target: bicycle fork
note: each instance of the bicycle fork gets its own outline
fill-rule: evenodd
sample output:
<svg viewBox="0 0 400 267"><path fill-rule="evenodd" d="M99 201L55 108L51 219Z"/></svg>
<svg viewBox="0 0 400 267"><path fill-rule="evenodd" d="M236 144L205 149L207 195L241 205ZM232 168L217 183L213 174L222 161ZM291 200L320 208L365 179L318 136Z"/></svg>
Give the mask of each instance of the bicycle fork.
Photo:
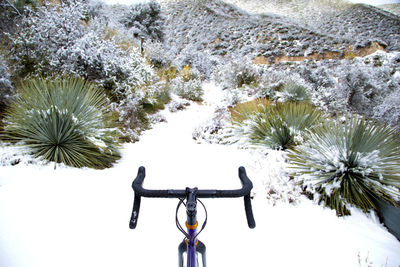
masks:
<svg viewBox="0 0 400 267"><path fill-rule="evenodd" d="M183 255L185 252L188 253L187 257L196 261L196 255L194 255L196 252L201 254L202 257L203 267L206 267L206 246L201 241L197 240L197 246L195 243L195 249L191 248L189 248L192 252L189 252L188 251L188 246L187 241L185 238L180 244L178 248L179 253L178 258L179 256L179 267L183 267L183 262L184 260ZM197 264L197 262L190 262L188 261L187 267L196 267L198 266L193 264ZM191 253L191 255L189 255L189 253Z"/></svg>

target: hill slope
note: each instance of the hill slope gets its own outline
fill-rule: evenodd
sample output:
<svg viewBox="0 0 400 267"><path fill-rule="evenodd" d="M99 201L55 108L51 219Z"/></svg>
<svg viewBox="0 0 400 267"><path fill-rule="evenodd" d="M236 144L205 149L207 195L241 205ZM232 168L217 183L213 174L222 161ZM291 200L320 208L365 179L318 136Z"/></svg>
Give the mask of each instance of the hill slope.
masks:
<svg viewBox="0 0 400 267"><path fill-rule="evenodd" d="M167 21L167 42L170 47L175 47L179 52L189 47L191 51L208 51L213 55L221 55L229 58L247 56L255 57L263 55L268 57L269 62L274 62L275 58L283 55L292 56L302 56L314 53L323 53L327 51L339 53L348 45L353 42L349 39L335 37L310 30L291 20L275 15L252 15L229 4L219 1L177 1L166 3L165 9L169 15Z"/></svg>
<svg viewBox="0 0 400 267"><path fill-rule="evenodd" d="M248 13L231 4L220 1L208 1L191 0L187 1L168 1L162 3L166 18L166 46L174 48L173 55L182 57L182 64L193 64L187 58L192 57L194 53L206 54L214 56L222 56L229 59L248 57L259 63L276 63L282 61L295 61L307 59L339 59L351 54L351 56L359 55L364 56L386 46L391 50L396 50L400 44L400 19L396 16L384 11L380 11L371 7L362 5L340 5L338 9L324 20L314 27L309 27L293 19L272 14L257 15ZM374 31L373 27L379 19L379 31ZM351 16L356 12L357 16Z"/></svg>
<svg viewBox="0 0 400 267"><path fill-rule="evenodd" d="M329 34L334 34L348 38L353 38L358 40L358 44L364 44L375 40L385 45L388 51L400 51L400 17L394 14L372 6L360 4L356 4L322 21L319 27L320 31L323 31Z"/></svg>
<svg viewBox="0 0 400 267"><path fill-rule="evenodd" d="M225 2L233 4L244 10L254 14L275 14L286 17L289 17L303 24L312 26L322 18L341 11L352 5L351 3L341 0L309 0L305 1L299 0L246 0L248 1L240 0L225 0Z"/></svg>

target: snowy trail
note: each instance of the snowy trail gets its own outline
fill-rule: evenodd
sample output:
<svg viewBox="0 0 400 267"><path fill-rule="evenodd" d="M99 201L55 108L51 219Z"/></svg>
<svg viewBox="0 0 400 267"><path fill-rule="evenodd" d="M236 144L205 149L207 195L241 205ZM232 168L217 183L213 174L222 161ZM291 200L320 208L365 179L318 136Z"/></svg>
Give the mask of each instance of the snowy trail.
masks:
<svg viewBox="0 0 400 267"><path fill-rule="evenodd" d="M0 178L0 267L133 266L177 266L177 246L183 237L176 228L174 215L177 201L169 199L143 199L137 229L132 231L127 227L134 197L130 186L139 166L145 166L147 173L144 186L150 188L183 188L187 186L197 186L201 188L236 188L240 186L236 168L244 165L255 186L256 195L253 204L257 227L253 231L247 228L242 199L219 200L204 200L209 216L207 226L199 238L206 244L208 266L375 266L399 267L400 263L400 243L374 220L356 212L349 218L337 218L334 212L305 201L295 206L286 204L270 205L265 199L264 180L268 173L280 174L282 163L278 153L263 157L252 151L239 150L232 146L197 144L192 138L192 129L212 116L216 105L222 96L220 90L212 84L205 84L205 103L191 105L187 110L174 113L164 112L168 122L158 124L144 134L139 142L125 145L122 159L115 167L103 171L60 168L54 170L52 166L27 166L1 167ZM199 224L204 216L200 210Z"/></svg>

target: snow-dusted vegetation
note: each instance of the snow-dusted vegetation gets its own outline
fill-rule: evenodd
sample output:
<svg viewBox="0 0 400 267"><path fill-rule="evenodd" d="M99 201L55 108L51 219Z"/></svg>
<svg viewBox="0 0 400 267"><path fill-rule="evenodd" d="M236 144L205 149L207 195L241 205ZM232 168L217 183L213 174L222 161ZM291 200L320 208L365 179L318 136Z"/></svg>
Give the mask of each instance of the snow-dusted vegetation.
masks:
<svg viewBox="0 0 400 267"><path fill-rule="evenodd" d="M36 189L40 191L46 181L38 179L42 171L66 180L69 172L84 180L86 175L100 177L100 191L132 177L133 168L149 165L149 172L160 176L158 182L170 188L169 182L187 185L188 181L207 186L207 182L226 183L222 168L237 168L231 164L245 164L254 183L254 202L261 219L261 229L251 242L261 242L277 255L273 259L248 256L253 267L262 264L273 266L378 266L399 267L400 231L388 221L380 202L398 208L400 197L400 16L378 8L341 1L222 0L152 0L133 5L108 5L96 0L70 0L56 1L8 0L0 2L0 106L1 130L0 165L4 172L0 177L0 203L13 203L12 192L17 191L27 172L38 169L31 178L42 181ZM287 235L283 247L258 241L273 220L264 211L279 212L273 219L283 224L281 217L290 220L290 231L297 240ZM317 251L297 264L276 249L291 246L303 257L308 246ZM0 210L12 218L0 225L0 234L7 231L18 217L11 214L12 204L4 204ZM321 231L334 241L319 240L313 222L323 223L327 215L330 224ZM4 254L10 267L12 254L1 250L9 247L0 242L0 266ZM117 191L109 199L114 203L121 198L128 199L128 193ZM334 248L342 255L329 263L326 259ZM39 258L35 266L55 266L54 262ZM343 228L350 240L347 248L340 243ZM307 223L296 229L303 212L308 214ZM128 266L133 261L124 256L122 266ZM113 209L114 218L120 218L123 212ZM268 233L276 243L283 238ZM300 217L286 218L296 210ZM329 248L325 251L320 250L321 241ZM109 168L94 173L86 167L98 169ZM94 201L105 201L99 193ZM209 177L210 170L221 178ZM305 239L311 239L307 247L302 245ZM77 177L70 189L75 192ZM18 173L12 182L13 170ZM7 240L14 238L11 231Z"/></svg>
<svg viewBox="0 0 400 267"><path fill-rule="evenodd" d="M10 77L9 68L7 64L1 55L0 56L0 110L2 110L6 104L14 94L13 86L11 80L10 82Z"/></svg>
<svg viewBox="0 0 400 267"><path fill-rule="evenodd" d="M5 117L4 137L11 142L19 142L30 148L34 156L43 160L64 164L75 167L84 167L101 168L110 167L120 156L118 150L118 139L119 133L118 129L112 126L112 122L107 114L106 104L107 100L101 89L83 79L63 77L55 77L51 80L39 79L30 79L19 86L18 95L10 104Z"/></svg>

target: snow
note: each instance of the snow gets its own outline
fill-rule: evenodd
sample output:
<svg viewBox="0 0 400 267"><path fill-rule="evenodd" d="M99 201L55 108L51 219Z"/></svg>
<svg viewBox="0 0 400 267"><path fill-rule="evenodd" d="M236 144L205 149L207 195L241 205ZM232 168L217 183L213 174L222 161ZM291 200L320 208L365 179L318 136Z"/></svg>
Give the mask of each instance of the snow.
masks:
<svg viewBox="0 0 400 267"><path fill-rule="evenodd" d="M257 225L254 230L247 228L242 199L207 199L203 201L208 211L208 224L199 237L207 245L207 259L209 266L373 266L399 267L400 263L400 242L385 229L373 214L366 215L357 210L352 210L352 216L341 218L336 217L335 212L317 205L290 189L290 183L285 170L285 152L272 151L267 155L256 150L239 149L234 145L200 143L192 138L192 131L213 116L225 94L211 82L202 85L204 90L204 103L193 103L185 110L172 113L167 109L160 114L168 121L157 124L142 135L139 142L124 145L121 160L112 168L104 170L78 169L63 166L28 164L26 160L14 166L0 166L0 267L129 266L177 266L177 248L184 236L175 227L175 208L179 201L171 199L149 199L143 198L137 228L131 231L128 226L133 200L131 185L139 166L146 166L145 188L180 189L196 186L203 189L229 189L241 187L237 174L239 166L245 166L254 184L253 209ZM272 185L277 192L284 192L283 199L291 193L296 201L293 205L286 201L273 199L267 194ZM199 210L199 225L204 218L204 212ZM10 148L0 146L1 154Z"/></svg>

